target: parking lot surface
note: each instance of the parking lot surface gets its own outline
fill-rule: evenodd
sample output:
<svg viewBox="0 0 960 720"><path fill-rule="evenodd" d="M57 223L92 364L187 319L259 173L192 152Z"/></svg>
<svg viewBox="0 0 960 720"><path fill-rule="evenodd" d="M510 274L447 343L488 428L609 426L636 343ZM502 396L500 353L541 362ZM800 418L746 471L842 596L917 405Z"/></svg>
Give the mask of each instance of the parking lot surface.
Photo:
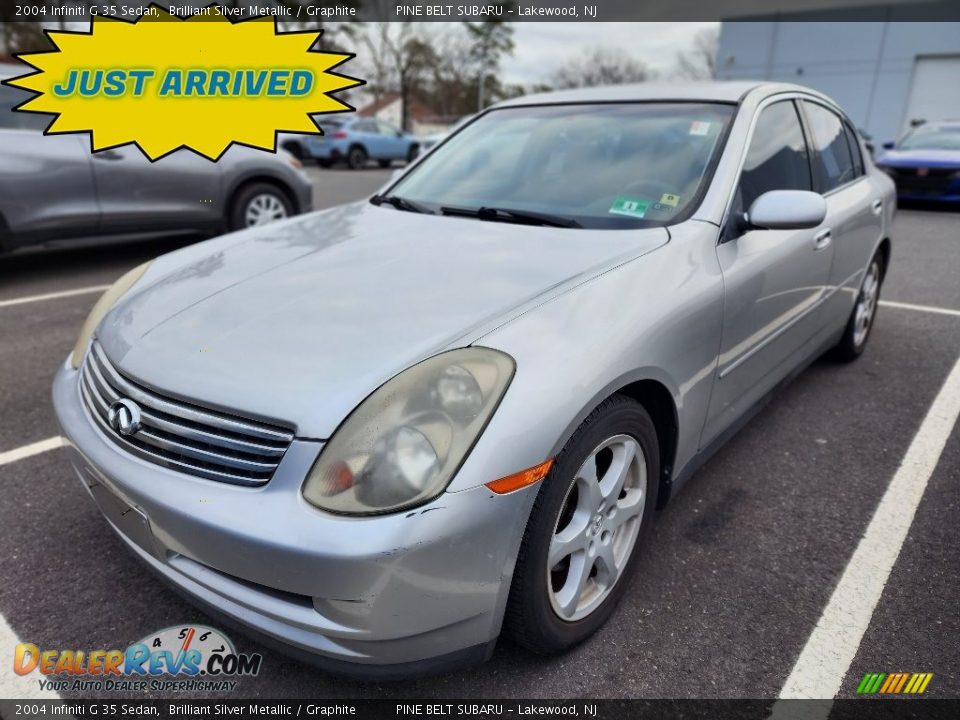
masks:
<svg viewBox="0 0 960 720"><path fill-rule="evenodd" d="M240 651L264 653L260 676L241 680L240 694L264 697L358 698L629 697L777 697L812 634L889 484L960 354L960 214L903 209L897 219L892 263L871 342L861 360L846 366L820 359L779 394L697 474L659 517L626 597L610 622L590 640L561 658L538 658L502 640L491 662L477 668L397 683L354 682L332 677L231 632ZM107 526L72 473L62 451L55 449L0 464L0 579L0 613L10 631L0 646L0 662L10 663L12 638L50 648L121 648L157 629L187 623L218 625L165 588L137 564ZM953 426L941 451L933 448L935 467L889 578L841 685L840 696L852 696L865 672L933 672L927 697L960 697L960 618L956 594L960 572L960 431ZM58 435L48 394L53 373L72 347L80 324L97 298L97 292L11 303L17 299L107 284L125 270L186 240L162 239L139 244L53 251L0 258L0 398L0 455ZM315 170L318 208L372 193L390 173ZM37 684L34 676L0 680L6 697Z"/></svg>

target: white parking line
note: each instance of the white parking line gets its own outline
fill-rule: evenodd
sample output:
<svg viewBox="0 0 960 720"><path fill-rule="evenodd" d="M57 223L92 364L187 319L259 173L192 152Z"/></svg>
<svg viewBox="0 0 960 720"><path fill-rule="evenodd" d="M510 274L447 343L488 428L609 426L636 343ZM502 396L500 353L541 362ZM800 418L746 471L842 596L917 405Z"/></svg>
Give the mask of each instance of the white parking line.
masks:
<svg viewBox="0 0 960 720"><path fill-rule="evenodd" d="M60 698L59 694L52 690L41 689L38 681L39 673L35 672L28 676L20 676L11 671L0 673L0 697L8 699L55 700ZM4 663L12 663L7 667L12 667L14 649L20 642L2 614L0 614L0 648L4 648L4 653L11 653L4 659Z"/></svg>
<svg viewBox="0 0 960 720"><path fill-rule="evenodd" d="M50 438L4 452L0 453L0 466L4 465L52 450L62 447L65 443L64 439L60 436L56 436Z"/></svg>
<svg viewBox="0 0 960 720"><path fill-rule="evenodd" d="M841 688L845 676L862 640L911 525L917 508L960 413L960 359L952 369L921 424L819 620L802 651L780 694L781 699L833 698Z"/></svg>
<svg viewBox="0 0 960 720"><path fill-rule="evenodd" d="M878 304L882 306L906 310L960 317L960 310L945 308L934 306L922 305L892 301L881 300Z"/></svg>
<svg viewBox="0 0 960 720"><path fill-rule="evenodd" d="M0 308L36 302L102 292L109 288L109 285L98 285L70 290L16 298L4 300L0 300Z"/></svg>

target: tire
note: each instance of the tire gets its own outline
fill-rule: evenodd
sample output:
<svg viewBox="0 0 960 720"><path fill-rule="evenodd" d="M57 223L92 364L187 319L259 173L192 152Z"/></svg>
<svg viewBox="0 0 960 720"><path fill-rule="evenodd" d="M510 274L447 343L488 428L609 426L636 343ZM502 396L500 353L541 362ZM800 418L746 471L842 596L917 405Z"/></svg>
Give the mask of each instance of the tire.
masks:
<svg viewBox="0 0 960 720"><path fill-rule="evenodd" d="M419 146L413 144L408 150L406 162L411 163L418 157L419 153Z"/></svg>
<svg viewBox="0 0 960 720"><path fill-rule="evenodd" d="M648 412L638 403L624 395L615 395L596 408L581 424L556 459L535 500L518 555L506 611L505 630L520 645L539 654L554 654L567 650L588 638L607 621L629 585L628 581L654 516L659 482L660 462L656 431ZM612 498L617 467L627 467L625 486L630 489ZM548 569L548 553L555 549L558 562ZM634 460L624 463L630 442L635 448ZM571 543L579 548L571 553L563 538L578 538ZM600 481L584 477L595 467ZM580 591L575 580L586 577L584 589ZM631 508L620 513L607 510L615 503L618 509ZM612 561L617 570L611 575L606 564ZM607 482L609 495L604 498L603 481Z"/></svg>
<svg viewBox="0 0 960 720"><path fill-rule="evenodd" d="M841 362L851 362L859 357L865 348L874 324L884 274L883 259L879 251L871 260L864 275L854 308L852 310L842 337L831 353L834 358Z"/></svg>
<svg viewBox="0 0 960 720"><path fill-rule="evenodd" d="M392 163L392 161L388 160L379 160L378 163L380 168L384 168L385 169L390 167Z"/></svg>
<svg viewBox="0 0 960 720"><path fill-rule="evenodd" d="M261 182L255 182L241 189L231 205L229 217L229 226L231 230L237 230L282 219L294 215L293 205L287 195L278 187L269 183ZM255 215L259 215L261 221L253 222Z"/></svg>
<svg viewBox="0 0 960 720"><path fill-rule="evenodd" d="M346 159L347 164L350 168L355 170L364 168L366 166L368 159L368 155L364 148L360 146L353 146L348 151Z"/></svg>

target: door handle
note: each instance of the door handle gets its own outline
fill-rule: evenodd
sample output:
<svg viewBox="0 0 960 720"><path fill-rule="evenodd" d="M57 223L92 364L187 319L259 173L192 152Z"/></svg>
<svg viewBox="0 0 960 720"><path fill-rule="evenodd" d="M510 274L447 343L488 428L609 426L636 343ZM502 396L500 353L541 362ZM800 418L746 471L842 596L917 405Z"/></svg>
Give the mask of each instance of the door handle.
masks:
<svg viewBox="0 0 960 720"><path fill-rule="evenodd" d="M92 157L95 159L106 160L120 160L124 158L123 154L114 150L106 150L93 153Z"/></svg>
<svg viewBox="0 0 960 720"><path fill-rule="evenodd" d="M825 228L817 233L814 237L814 247L815 251L821 250L829 246L832 241L832 233L831 228Z"/></svg>
<svg viewBox="0 0 960 720"><path fill-rule="evenodd" d="M874 214L879 215L882 211L883 205L883 201L880 199L875 199L872 203L871 207Z"/></svg>

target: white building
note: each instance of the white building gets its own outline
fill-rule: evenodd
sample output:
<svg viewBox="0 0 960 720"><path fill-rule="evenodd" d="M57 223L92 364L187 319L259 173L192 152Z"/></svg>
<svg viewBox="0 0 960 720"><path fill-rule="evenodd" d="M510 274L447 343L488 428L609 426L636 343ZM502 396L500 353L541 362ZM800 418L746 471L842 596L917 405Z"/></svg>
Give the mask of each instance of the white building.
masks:
<svg viewBox="0 0 960 720"><path fill-rule="evenodd" d="M956 2L925 2L858 8L856 14L841 10L781 14L725 21L722 25L716 68L717 79L765 79L798 83L818 90L836 99L859 127L872 136L876 144L897 138L914 119L933 120L960 117L960 27ZM871 21L848 21L867 15Z"/></svg>

